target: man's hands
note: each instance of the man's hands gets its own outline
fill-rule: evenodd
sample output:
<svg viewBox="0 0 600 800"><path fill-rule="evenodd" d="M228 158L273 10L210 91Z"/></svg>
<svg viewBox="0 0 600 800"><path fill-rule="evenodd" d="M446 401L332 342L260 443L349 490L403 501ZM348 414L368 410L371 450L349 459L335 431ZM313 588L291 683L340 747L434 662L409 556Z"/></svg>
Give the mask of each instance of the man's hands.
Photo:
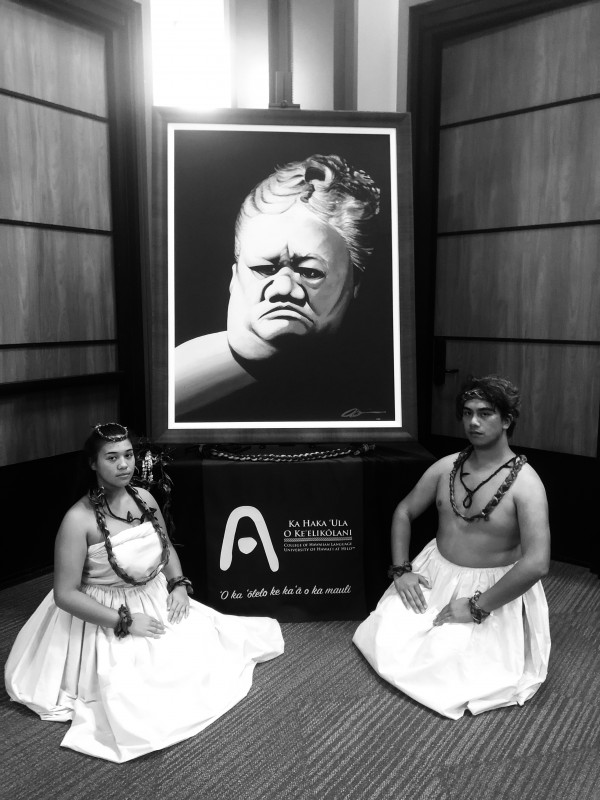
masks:
<svg viewBox="0 0 600 800"><path fill-rule="evenodd" d="M183 619L187 617L189 613L189 598L186 590L184 586L176 586L170 593L167 600L168 620L171 623L178 623Z"/></svg>
<svg viewBox="0 0 600 800"><path fill-rule="evenodd" d="M399 576L394 576L395 587L405 607L412 610L416 613L425 613L427 605L420 585L431 588L428 580L423 576L417 573L411 572ZM468 597L454 599L443 608L433 621L433 626L439 626L446 623L466 623L473 622Z"/></svg>
<svg viewBox="0 0 600 800"><path fill-rule="evenodd" d="M395 587L404 605L408 609L412 609L417 613L424 613L427 607L423 593L421 589L421 585L431 588L429 581L423 576L417 573L411 572L407 572L400 576L394 576L394 581Z"/></svg>
<svg viewBox="0 0 600 800"><path fill-rule="evenodd" d="M469 598L464 597L454 599L442 609L433 622L433 626L439 626L445 623L472 623L473 621L469 605Z"/></svg>

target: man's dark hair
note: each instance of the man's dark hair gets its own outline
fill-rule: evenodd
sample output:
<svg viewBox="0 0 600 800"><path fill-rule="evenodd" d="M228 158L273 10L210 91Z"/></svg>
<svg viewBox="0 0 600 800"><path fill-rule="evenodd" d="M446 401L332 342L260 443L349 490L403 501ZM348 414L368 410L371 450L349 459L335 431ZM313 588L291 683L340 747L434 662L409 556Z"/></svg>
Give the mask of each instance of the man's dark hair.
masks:
<svg viewBox="0 0 600 800"><path fill-rule="evenodd" d="M510 419L510 425L506 431L509 438L513 433L520 410L521 397L519 388L507 379L494 375L489 376L479 377L470 376L464 384L456 398L456 413L458 420L462 419L464 404L470 400L480 399L488 402L498 409L503 419Z"/></svg>

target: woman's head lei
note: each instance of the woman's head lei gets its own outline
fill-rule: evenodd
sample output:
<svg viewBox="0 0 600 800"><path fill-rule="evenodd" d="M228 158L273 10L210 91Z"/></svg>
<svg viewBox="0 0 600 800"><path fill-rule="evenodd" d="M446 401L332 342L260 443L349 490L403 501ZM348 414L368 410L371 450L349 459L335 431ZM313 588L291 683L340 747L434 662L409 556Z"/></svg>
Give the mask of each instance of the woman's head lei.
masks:
<svg viewBox="0 0 600 800"><path fill-rule="evenodd" d="M101 438L105 440L113 443L122 441L128 438L129 435L128 428L118 423L111 422L96 425L94 428L95 433ZM113 433L107 433L103 432L103 428L115 428L120 429Z"/></svg>

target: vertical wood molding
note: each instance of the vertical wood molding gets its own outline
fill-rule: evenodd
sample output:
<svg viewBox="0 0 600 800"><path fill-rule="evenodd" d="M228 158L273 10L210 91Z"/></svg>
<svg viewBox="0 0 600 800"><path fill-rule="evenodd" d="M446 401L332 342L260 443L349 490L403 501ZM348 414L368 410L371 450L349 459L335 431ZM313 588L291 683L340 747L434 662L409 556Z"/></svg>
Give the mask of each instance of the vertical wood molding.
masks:
<svg viewBox="0 0 600 800"><path fill-rule="evenodd" d="M113 24L107 35L107 81L109 96L109 129L111 176L116 305L119 368L124 372L121 397L122 414L138 432L145 431L149 402L147 371L150 367L148 346L144 339L144 313L149 314L149 299L143 290L148 285L142 271L148 269L149 255L146 243L148 236L148 222L145 216L147 190L144 178L146 165L145 108L142 81L143 71L141 6L133 0L109 0L109 9L120 12L119 24Z"/></svg>
<svg viewBox="0 0 600 800"><path fill-rule="evenodd" d="M334 0L334 110L357 110L357 48L358 44L357 15L358 0Z"/></svg>
<svg viewBox="0 0 600 800"><path fill-rule="evenodd" d="M269 0L268 11L269 68L269 107L291 107L293 103L292 68L292 48L291 15L290 0Z"/></svg>

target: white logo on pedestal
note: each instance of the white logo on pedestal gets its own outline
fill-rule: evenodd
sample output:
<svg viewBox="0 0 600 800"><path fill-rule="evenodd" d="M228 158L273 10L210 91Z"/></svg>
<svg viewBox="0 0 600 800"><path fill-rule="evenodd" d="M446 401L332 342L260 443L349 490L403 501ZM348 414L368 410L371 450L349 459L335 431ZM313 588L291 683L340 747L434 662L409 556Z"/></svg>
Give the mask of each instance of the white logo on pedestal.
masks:
<svg viewBox="0 0 600 800"><path fill-rule="evenodd" d="M233 548L236 531L241 519L248 518L254 522L259 538L262 543L269 566L272 572L277 572L279 568L279 561L273 546L268 528L262 514L255 506L241 506L234 509L230 514L226 524L220 556L220 569L225 572L231 566L233 555ZM253 537L244 537L239 540L238 547L243 554L247 554L253 551L257 543Z"/></svg>

